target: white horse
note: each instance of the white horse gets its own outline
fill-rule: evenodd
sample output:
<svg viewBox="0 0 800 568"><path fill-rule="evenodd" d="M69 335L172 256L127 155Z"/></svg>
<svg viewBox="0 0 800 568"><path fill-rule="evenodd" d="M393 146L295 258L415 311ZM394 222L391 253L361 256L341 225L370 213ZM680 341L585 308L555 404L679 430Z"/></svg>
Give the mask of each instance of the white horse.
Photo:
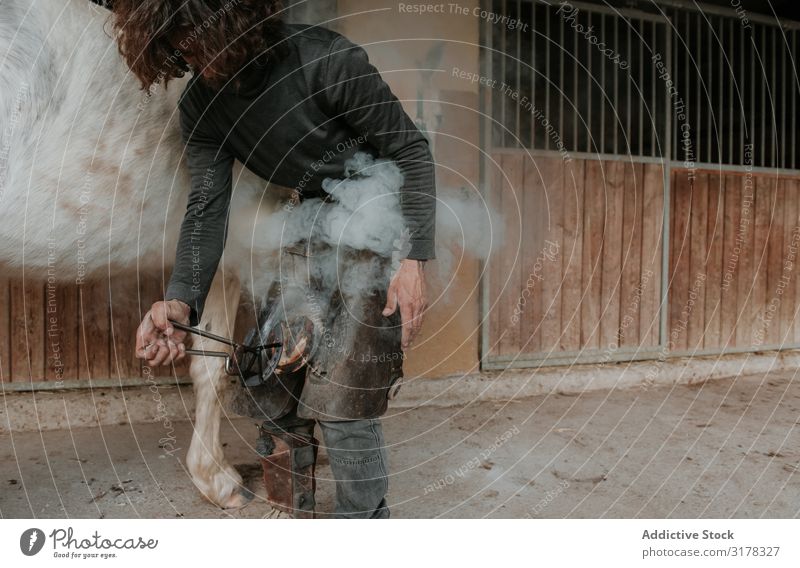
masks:
<svg viewBox="0 0 800 568"><path fill-rule="evenodd" d="M185 208L189 183L178 126L177 101L187 79L172 81L167 89L159 87L147 98L121 58L110 34L109 12L84 0L1 0L0 5L0 261L10 274L25 274L25 278L44 278L48 267L68 283L110 270L160 268L173 262L178 230ZM222 507L238 507L247 502L240 475L225 459L219 439L221 417L220 394L225 383L222 359L192 358L190 368L196 399L196 421L186 462L194 483L206 498ZM244 236L229 235L224 261L211 289L200 326L217 334L230 336L240 298L241 266L249 266L252 250L246 244L258 215L269 215L276 202L264 203L262 196L276 195L273 191L264 192L266 182L240 166L235 170L231 230L242 229ZM193 339L196 347L219 350L220 346Z"/></svg>

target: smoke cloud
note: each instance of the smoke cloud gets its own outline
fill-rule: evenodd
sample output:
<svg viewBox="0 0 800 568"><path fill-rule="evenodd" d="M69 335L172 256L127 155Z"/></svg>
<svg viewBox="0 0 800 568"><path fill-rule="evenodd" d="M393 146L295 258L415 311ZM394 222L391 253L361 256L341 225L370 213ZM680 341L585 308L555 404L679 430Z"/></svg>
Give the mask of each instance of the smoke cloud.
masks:
<svg viewBox="0 0 800 568"><path fill-rule="evenodd" d="M256 300L264 299L272 283L288 272L285 258L279 254L281 249L305 242L329 245L328 252L316 256L312 263L314 275L322 283L323 295L329 297L336 288L346 291L364 290L388 285L389 279L407 250L408 241L400 204L403 176L396 164L390 160L376 159L365 153L359 153L345 164L345 176L341 179L326 179L322 187L328 195L328 200L315 198L292 204L267 202L255 215L250 211L250 221L235 229L236 246L248 252L249 260L242 262L242 282ZM503 241L503 224L499 213L491 209L477 188L470 189L437 188L436 258L426 271L430 291L437 294L450 281L460 262L468 258L486 260ZM368 251L376 254L359 256L359 262L347 262L342 251ZM247 211L238 211L233 218L247 219Z"/></svg>

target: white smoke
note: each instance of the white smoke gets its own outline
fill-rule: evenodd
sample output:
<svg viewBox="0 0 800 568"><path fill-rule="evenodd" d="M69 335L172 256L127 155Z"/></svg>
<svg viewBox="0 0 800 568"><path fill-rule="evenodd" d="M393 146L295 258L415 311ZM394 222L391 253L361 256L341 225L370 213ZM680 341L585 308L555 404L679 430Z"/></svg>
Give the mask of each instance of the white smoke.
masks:
<svg viewBox="0 0 800 568"><path fill-rule="evenodd" d="M485 261L502 245L505 234L505 225L502 215L490 206L483 197L488 194L474 189L444 187L437 190L436 243L437 241L436 260L427 271L430 284L442 286L447 284L462 262L475 259Z"/></svg>
<svg viewBox="0 0 800 568"><path fill-rule="evenodd" d="M378 284L385 285L407 250L407 229L404 223L400 202L403 174L393 161L375 158L365 153L357 153L346 165L343 179L326 179L322 185L330 201L315 198L296 203L283 203L249 217L253 220L244 226L232 228L236 240L250 252L249 261L243 262L242 282L256 299L263 298L280 273L286 270L279 265L279 249L307 241L330 245L331 253L314 258L315 273L323 278L326 294L335 288L357 290ZM436 259L428 263L425 274L432 293L442 290L452 278L460 263L468 259L486 260L503 240L503 224L500 215L489 206L479 191L444 187L437 190L436 241ZM370 259L351 264L342 261L336 252L349 249L376 253ZM239 211L232 218L246 218L244 211ZM383 258L393 259L384 263Z"/></svg>
<svg viewBox="0 0 800 568"><path fill-rule="evenodd" d="M297 203L289 202L250 216L251 222L244 227L235 227L233 239L250 252L250 262L243 262L242 281L255 298L262 298L280 271L278 251L305 242L330 245L332 253L314 258L315 269L324 276L327 285L363 287L384 277L378 268L381 263L378 257L354 267L340 266L336 252L344 250L370 251L382 257L390 258L396 241L403 231L404 225L400 204L400 191L403 184L402 172L393 161L374 158L366 153L359 152L345 164L345 177L341 179L326 179L322 185L329 199L313 198ZM246 211L236 211L234 219L246 218Z"/></svg>

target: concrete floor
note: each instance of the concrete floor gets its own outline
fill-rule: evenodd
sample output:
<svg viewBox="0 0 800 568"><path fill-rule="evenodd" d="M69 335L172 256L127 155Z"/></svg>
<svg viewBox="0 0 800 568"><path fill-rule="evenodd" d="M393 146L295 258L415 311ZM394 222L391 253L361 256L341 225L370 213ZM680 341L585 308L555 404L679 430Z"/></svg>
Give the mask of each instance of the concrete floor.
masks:
<svg viewBox="0 0 800 568"><path fill-rule="evenodd" d="M500 403L483 402L459 408L420 408L389 413L384 422L391 460L390 501L393 518L461 517L537 518L800 517L800 383L791 373L706 382L700 386L592 392L576 396L552 395ZM253 419L224 421L222 437L229 460L243 473L245 484L257 494L253 503L235 512L222 511L205 502L193 486L182 464L192 431L189 421L174 425L178 450L173 458L158 447L165 430L161 423L109 426L0 436L0 515L5 518L38 517L117 518L186 517L197 518L260 518L271 511L263 500L259 468L252 449L256 432ZM332 511L333 487L325 455L319 468L318 509L324 512Z"/></svg>

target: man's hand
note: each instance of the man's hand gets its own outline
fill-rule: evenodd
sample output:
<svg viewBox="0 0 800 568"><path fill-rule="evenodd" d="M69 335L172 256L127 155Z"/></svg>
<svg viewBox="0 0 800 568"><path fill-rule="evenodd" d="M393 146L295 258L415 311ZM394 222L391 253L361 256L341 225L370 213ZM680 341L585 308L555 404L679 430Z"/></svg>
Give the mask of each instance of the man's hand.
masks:
<svg viewBox="0 0 800 568"><path fill-rule="evenodd" d="M187 333L176 329L167 321L171 319L188 325L189 321L190 307L179 300L157 301L146 314L136 333L136 357L146 360L149 366L167 365L174 361L179 363L185 356L185 346L183 342Z"/></svg>
<svg viewBox="0 0 800 568"><path fill-rule="evenodd" d="M382 313L385 317L394 313L399 305L402 323L402 348L406 349L420 331L424 312L427 306L425 295L425 284L423 268L424 261L404 259L390 283L387 294L387 303Z"/></svg>

